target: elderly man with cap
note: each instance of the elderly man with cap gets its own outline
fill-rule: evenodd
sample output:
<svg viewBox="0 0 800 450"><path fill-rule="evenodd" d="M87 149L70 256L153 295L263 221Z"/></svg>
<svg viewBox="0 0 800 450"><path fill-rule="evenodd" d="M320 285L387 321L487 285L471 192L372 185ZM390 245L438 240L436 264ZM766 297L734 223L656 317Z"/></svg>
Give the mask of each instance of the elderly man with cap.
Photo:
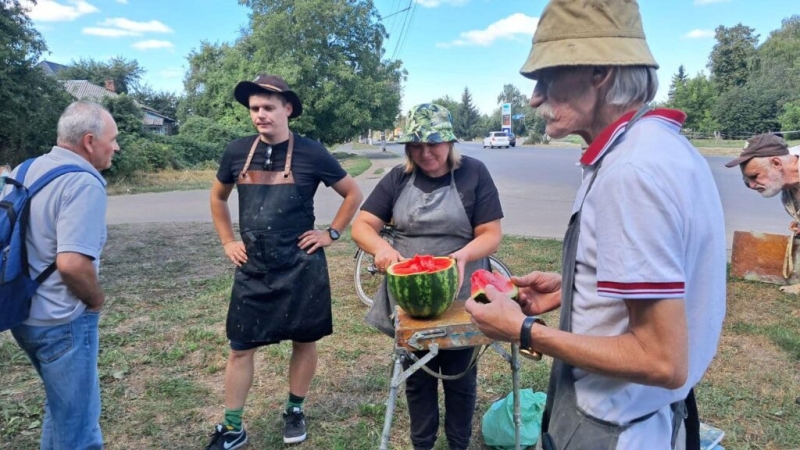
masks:
<svg viewBox="0 0 800 450"><path fill-rule="evenodd" d="M562 274L533 272L513 280L521 289L518 303L488 287L489 304L467 301L467 308L478 327L488 336L554 357L542 430L545 449L667 449L699 446L698 423L692 388L700 381L716 352L725 312L726 292L726 246L722 207L712 174L703 156L679 133L685 114L677 110L647 109L657 91L656 63L647 46L637 2L617 0L552 0L541 15L529 56L520 73L537 81L530 103L547 120L546 133L555 138L577 133L590 145L582 156L583 177L564 241ZM547 327L537 321L536 315L561 307L560 327Z"/></svg>
<svg viewBox="0 0 800 450"><path fill-rule="evenodd" d="M789 228L794 234L798 234L800 222L800 167L798 163L800 155L800 146L790 148L782 138L774 134L768 133L754 136L746 142L742 151L736 159L726 163L726 167L732 168L738 166L741 170L744 182L747 187L760 193L763 197L768 198L781 193L783 205L792 219ZM780 287L783 292L796 294L800 293L800 284Z"/></svg>
<svg viewBox="0 0 800 450"><path fill-rule="evenodd" d="M226 326L230 350L225 376L225 406L224 421L216 426L212 441L207 448L230 450L243 446L248 439L242 420L244 404L253 379L255 351L258 347L292 340L292 353L288 367L289 393L284 418L283 438L285 443L298 443L306 439L306 425L302 405L314 374L317 362L316 341L332 333L331 297L328 269L323 248L334 243L353 218L363 197L356 183L321 144L290 132L289 120L302 115L302 102L281 77L261 74L254 82L241 81L234 90L235 99L247 108L258 134L233 141L227 147L221 159L217 177L211 189L211 209L213 221L226 255L236 267ZM315 229L314 196L320 182L331 187L344 199L328 229ZM238 192L240 241L234 234L227 202L234 185Z"/></svg>

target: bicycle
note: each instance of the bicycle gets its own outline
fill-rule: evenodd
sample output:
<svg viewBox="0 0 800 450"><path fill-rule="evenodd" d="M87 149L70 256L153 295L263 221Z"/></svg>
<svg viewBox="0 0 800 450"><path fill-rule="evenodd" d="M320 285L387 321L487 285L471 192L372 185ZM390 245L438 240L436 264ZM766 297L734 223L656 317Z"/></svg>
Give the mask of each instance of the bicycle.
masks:
<svg viewBox="0 0 800 450"><path fill-rule="evenodd" d="M374 263L373 256L360 249L359 248L353 257L356 261L354 275L355 290L360 301L367 306L372 306L374 297L379 289L384 276ZM506 277L511 277L511 273L508 267L501 261L491 254L489 257L491 271L499 273ZM393 224L387 224L382 227L379 235L390 243L392 243L394 228Z"/></svg>

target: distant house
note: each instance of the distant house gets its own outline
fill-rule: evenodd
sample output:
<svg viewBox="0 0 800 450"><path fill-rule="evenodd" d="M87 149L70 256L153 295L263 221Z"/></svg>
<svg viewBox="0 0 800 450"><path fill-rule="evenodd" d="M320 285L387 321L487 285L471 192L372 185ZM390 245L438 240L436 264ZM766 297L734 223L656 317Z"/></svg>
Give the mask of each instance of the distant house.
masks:
<svg viewBox="0 0 800 450"><path fill-rule="evenodd" d="M45 74L49 75L54 76L60 71L68 67L63 65L52 62L46 61L42 61L37 65L42 69Z"/></svg>
<svg viewBox="0 0 800 450"><path fill-rule="evenodd" d="M86 80L66 80L62 82L65 89L71 96L77 100L86 100L100 103L104 97L116 97L120 94L116 94L115 84L113 80L106 80L104 87L96 85ZM137 102L137 104L143 112L143 127L149 131L163 135L170 135L174 132L176 121L145 105L142 105ZM46 61L43 61L38 64L45 73L52 75L67 67L62 65Z"/></svg>

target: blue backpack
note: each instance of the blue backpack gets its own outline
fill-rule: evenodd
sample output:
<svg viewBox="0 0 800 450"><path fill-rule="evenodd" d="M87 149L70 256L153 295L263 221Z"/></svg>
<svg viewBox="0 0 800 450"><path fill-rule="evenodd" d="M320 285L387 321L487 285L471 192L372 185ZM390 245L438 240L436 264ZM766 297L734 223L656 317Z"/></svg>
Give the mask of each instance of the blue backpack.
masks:
<svg viewBox="0 0 800 450"><path fill-rule="evenodd" d="M54 179L64 174L74 172L88 172L87 170L76 165L65 165L52 169L28 187L23 184L27 172L35 157L22 163L14 179L7 176L6 184L12 186L11 192L4 196L0 193L0 246L1 256L0 263L0 332L7 330L25 321L28 317L32 298L39 285L57 269L55 261L34 279L31 279L27 255L26 238L31 198Z"/></svg>

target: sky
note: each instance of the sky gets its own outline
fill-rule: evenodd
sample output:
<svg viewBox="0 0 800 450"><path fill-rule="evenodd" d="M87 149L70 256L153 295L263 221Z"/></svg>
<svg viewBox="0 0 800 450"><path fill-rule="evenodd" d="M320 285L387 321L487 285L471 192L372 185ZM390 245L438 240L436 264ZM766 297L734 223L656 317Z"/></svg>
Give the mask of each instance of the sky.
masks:
<svg viewBox="0 0 800 450"><path fill-rule="evenodd" d="M402 110L447 95L459 102L466 86L481 113L490 114L499 107L498 98L505 84L512 84L529 97L535 84L518 73L530 50L532 35L547 0L373 0L389 36L384 45L386 59L400 59L409 75L403 87ZM39 0L29 13L35 27L44 37L50 52L43 59L67 65L82 58L106 61L116 56L137 60L146 71L142 81L155 89L182 93L188 55L206 41L213 43L233 42L248 24L248 10L235 0ZM639 0L648 45L660 66L658 73L660 85L656 100L665 101L671 78L682 63L689 77L707 71L708 56L715 42L714 29L720 25L731 27L740 23L755 29L762 43L772 31L779 28L783 19L800 12L798 0Z"/></svg>

